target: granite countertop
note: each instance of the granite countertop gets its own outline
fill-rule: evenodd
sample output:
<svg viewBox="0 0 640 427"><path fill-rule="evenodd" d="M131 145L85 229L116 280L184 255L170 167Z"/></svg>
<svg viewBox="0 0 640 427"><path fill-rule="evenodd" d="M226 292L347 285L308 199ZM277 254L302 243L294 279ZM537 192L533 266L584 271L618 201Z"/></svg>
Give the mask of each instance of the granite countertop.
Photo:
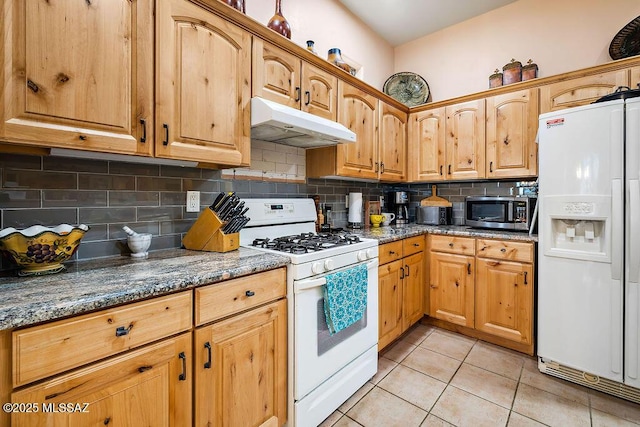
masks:
<svg viewBox="0 0 640 427"><path fill-rule="evenodd" d="M447 235L467 237L493 238L495 239L514 240L528 242L538 242L538 235L530 235L526 232L518 232L494 230L476 229L465 226L448 225L444 226L439 226L412 224L409 224L401 227L396 226L362 229L364 230L353 230L354 233L366 238L376 239L382 244L428 233L433 234Z"/></svg>
<svg viewBox="0 0 640 427"><path fill-rule="evenodd" d="M0 277L0 330L15 328L105 308L154 296L158 296L174 292L287 265L290 259L284 255L275 255L248 248L242 248L226 253L205 252L175 249L150 252L148 259L136 260L126 256L67 263L67 272L35 277Z"/></svg>

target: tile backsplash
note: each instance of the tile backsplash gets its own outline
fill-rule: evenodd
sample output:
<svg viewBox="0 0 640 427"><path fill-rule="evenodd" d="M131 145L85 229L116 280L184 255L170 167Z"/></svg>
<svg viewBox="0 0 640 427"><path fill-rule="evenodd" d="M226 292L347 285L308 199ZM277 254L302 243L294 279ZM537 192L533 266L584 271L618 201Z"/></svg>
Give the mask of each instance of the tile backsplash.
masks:
<svg viewBox="0 0 640 427"><path fill-rule="evenodd" d="M431 195L431 186L426 184L393 185L340 180L308 179L298 182L305 171L297 168L302 161L299 153L291 153L288 161L296 164L296 172L290 180L270 180L271 177L225 177L222 171L174 166L142 164L101 160L88 160L59 157L0 154L0 228L12 227L23 228L37 224L53 226L63 223L75 224L82 223L90 226L75 256L78 260L127 254L126 239L122 226L127 225L136 231L153 233L151 250L180 247L182 238L199 214L186 212L186 190L201 191L201 208L208 206L220 191L235 191L240 198L271 197L307 197L319 194L321 203L332 205L332 217L335 227L345 227L348 222L344 196L350 192L362 192L365 200L376 200L388 191L399 189L411 191L411 207L418 206L420 199ZM467 194L508 194L515 182L438 183L438 194L454 202L454 221L462 223L462 202ZM8 270L13 266L4 260L0 270Z"/></svg>

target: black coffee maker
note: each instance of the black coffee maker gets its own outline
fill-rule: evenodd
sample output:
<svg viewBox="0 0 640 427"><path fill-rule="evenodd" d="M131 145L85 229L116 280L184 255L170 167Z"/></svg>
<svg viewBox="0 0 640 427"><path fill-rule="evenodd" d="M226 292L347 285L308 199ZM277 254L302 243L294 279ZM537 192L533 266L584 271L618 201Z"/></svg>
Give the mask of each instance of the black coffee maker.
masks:
<svg viewBox="0 0 640 427"><path fill-rule="evenodd" d="M395 220L395 225L405 225L409 223L409 216L408 212L409 200L409 196L408 192L404 191L395 191L389 193L387 197L388 202L390 211L396 215Z"/></svg>

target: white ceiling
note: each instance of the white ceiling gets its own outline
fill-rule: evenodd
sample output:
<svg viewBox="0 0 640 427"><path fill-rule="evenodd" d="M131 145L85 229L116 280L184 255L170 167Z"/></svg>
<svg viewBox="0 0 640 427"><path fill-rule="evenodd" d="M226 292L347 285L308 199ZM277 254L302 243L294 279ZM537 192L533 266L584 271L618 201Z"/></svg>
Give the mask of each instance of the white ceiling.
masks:
<svg viewBox="0 0 640 427"><path fill-rule="evenodd" d="M393 46L397 46L455 24L511 3L517 0L340 0L347 8Z"/></svg>

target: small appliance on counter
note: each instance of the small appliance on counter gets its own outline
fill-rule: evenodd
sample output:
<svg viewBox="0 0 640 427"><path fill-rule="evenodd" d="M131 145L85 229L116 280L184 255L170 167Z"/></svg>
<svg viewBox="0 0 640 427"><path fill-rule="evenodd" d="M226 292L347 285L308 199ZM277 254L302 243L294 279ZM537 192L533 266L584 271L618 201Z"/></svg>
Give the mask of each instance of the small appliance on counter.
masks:
<svg viewBox="0 0 640 427"><path fill-rule="evenodd" d="M390 211L395 214L395 225L405 225L409 223L409 216L408 211L409 199L408 192L404 191L396 191L389 193L388 198Z"/></svg>
<svg viewBox="0 0 640 427"><path fill-rule="evenodd" d="M537 197L525 196L467 196L465 202L465 210L464 215L465 221L465 225L473 227L495 229L518 231L529 231L534 221L534 216Z"/></svg>
<svg viewBox="0 0 640 427"><path fill-rule="evenodd" d="M416 221L418 224L431 225L450 225L452 222L452 203L445 199L436 195L436 185L432 185L432 196L421 200L420 205L416 209Z"/></svg>

